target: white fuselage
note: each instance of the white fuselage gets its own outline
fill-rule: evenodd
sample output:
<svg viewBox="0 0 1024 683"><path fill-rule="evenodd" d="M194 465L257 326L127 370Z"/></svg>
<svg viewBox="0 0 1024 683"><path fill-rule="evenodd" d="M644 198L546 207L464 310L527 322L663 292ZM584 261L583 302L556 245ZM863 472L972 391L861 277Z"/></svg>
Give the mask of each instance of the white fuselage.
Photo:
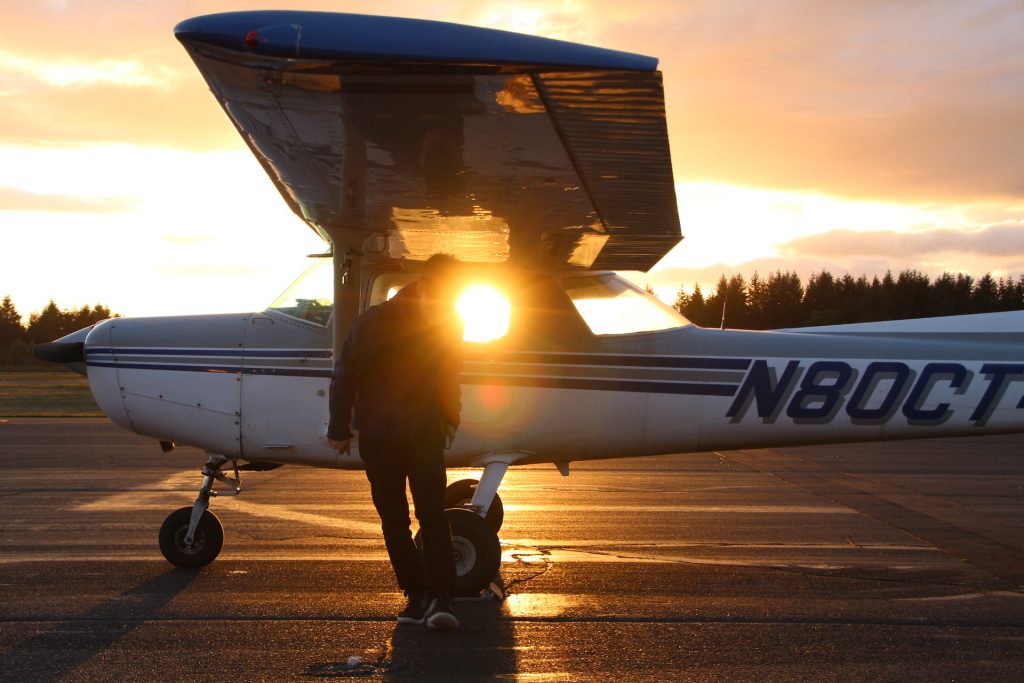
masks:
<svg viewBox="0 0 1024 683"><path fill-rule="evenodd" d="M917 328L899 323L775 332L718 331L688 325L669 330L615 335L592 335L578 350L567 347L539 350L502 343L467 344L462 387L462 424L447 457L449 466L477 465L500 457L512 462L561 462L694 451L967 434L1024 431L1024 365L1020 361L1022 313L969 317ZM346 468L361 468L357 442L351 455L340 455L326 444L332 339L328 328L270 310L257 314L114 320L98 324L86 337L85 352L91 389L102 410L115 422L140 434L246 460ZM978 331L962 332L966 323Z"/></svg>

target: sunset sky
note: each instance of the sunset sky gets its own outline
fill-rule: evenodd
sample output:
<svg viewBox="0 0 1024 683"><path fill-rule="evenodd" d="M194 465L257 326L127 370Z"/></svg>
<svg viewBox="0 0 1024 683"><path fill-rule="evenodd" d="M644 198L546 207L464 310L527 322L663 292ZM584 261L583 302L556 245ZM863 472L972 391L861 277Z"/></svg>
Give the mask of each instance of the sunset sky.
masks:
<svg viewBox="0 0 1024 683"><path fill-rule="evenodd" d="M668 300L681 283L709 285L722 273L794 269L803 276L822 268L870 276L913 267L935 276L944 270L1005 275L1024 271L1024 1L814 0L647 0L635 3L601 0L442 0L423 2L381 0L371 5L373 13L443 20L514 30L658 56L664 73L670 135L684 242L644 278ZM0 297L8 293L25 316L52 298L63 307L101 302L128 316L260 310L306 265L305 254L323 250L323 244L286 206L223 113L171 30L178 21L198 14L245 9L282 8L367 12L367 2L238 2L24 0L0 3Z"/></svg>

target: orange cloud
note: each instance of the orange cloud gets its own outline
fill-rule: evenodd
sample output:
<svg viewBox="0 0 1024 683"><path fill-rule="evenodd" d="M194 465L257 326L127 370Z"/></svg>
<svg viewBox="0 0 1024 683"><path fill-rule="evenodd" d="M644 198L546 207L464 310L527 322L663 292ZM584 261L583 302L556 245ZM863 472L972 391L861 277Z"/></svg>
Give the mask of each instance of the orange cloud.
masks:
<svg viewBox="0 0 1024 683"><path fill-rule="evenodd" d="M0 186L0 211L68 212L73 213L109 213L128 212L135 209L139 203L131 199L116 197L78 196L35 193L15 188Z"/></svg>
<svg viewBox="0 0 1024 683"><path fill-rule="evenodd" d="M795 239L780 246L780 251L788 255L832 258L836 257L909 255L918 256L952 252L1024 260L1024 222L1012 222L974 230L936 229L912 232L881 231L863 232L840 230Z"/></svg>

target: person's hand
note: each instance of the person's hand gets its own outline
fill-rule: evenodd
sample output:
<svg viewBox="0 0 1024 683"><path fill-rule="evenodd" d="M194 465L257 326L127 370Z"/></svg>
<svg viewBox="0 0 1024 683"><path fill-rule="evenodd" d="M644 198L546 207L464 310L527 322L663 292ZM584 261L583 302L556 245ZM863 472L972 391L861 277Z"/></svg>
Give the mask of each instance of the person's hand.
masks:
<svg viewBox="0 0 1024 683"><path fill-rule="evenodd" d="M327 438L327 441L330 447L334 448L341 454L346 455L350 453L351 449L351 438L348 439L338 440Z"/></svg>
<svg viewBox="0 0 1024 683"><path fill-rule="evenodd" d="M449 447L454 443L456 432L456 427L447 423L445 426L445 434L447 443Z"/></svg>

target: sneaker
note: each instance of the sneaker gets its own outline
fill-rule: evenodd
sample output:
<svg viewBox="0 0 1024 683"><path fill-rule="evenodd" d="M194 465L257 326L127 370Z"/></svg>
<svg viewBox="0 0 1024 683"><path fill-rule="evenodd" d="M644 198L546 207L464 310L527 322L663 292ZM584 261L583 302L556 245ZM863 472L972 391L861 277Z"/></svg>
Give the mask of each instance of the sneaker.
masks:
<svg viewBox="0 0 1024 683"><path fill-rule="evenodd" d="M413 624L423 624L425 616L427 604L427 598L426 594L418 592L407 593L408 601L407 605L397 616L398 623Z"/></svg>
<svg viewBox="0 0 1024 683"><path fill-rule="evenodd" d="M442 631L456 631L459 627L459 622L453 612L452 600L450 594L437 594L432 601L426 612L426 624L430 628Z"/></svg>

